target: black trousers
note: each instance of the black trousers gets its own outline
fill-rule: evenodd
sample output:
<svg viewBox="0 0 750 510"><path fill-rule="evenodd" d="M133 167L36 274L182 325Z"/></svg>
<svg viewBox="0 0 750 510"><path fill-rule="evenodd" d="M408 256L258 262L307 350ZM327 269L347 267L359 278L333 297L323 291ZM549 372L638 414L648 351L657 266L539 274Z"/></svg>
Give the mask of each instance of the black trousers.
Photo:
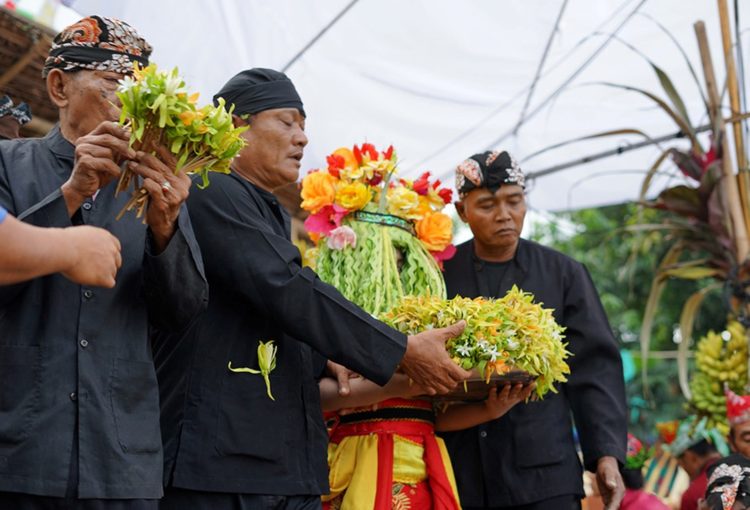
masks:
<svg viewBox="0 0 750 510"><path fill-rule="evenodd" d="M0 492L0 510L158 510L158 500L154 499L147 500L141 499L129 500L125 499L90 499L62 498L39 496L18 493Z"/></svg>
<svg viewBox="0 0 750 510"><path fill-rule="evenodd" d="M579 497L574 495L565 495L530 504L510 507L463 507L463 510L581 510L581 505Z"/></svg>
<svg viewBox="0 0 750 510"><path fill-rule="evenodd" d="M159 510L321 510L322 506L320 496L285 496L269 495L237 494L197 491L168 487L159 505Z"/></svg>

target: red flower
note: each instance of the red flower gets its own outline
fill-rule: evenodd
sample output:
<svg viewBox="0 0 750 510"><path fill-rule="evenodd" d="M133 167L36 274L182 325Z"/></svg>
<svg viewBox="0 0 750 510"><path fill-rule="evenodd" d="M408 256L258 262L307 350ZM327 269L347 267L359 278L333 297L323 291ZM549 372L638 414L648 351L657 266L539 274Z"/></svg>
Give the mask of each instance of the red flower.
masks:
<svg viewBox="0 0 750 510"><path fill-rule="evenodd" d="M373 145L369 143L363 143L361 149L362 153L365 153L370 159L371 160L378 160L378 153L374 146L375 145Z"/></svg>
<svg viewBox="0 0 750 510"><path fill-rule="evenodd" d="M328 172L335 177L338 178L340 177L340 170L344 168L345 164L345 160L342 155L333 154L326 157L328 165Z"/></svg>
<svg viewBox="0 0 750 510"><path fill-rule="evenodd" d="M442 198L445 204L447 204L451 203L452 199L452 190L448 188L444 188L438 191L438 195Z"/></svg>
<svg viewBox="0 0 750 510"><path fill-rule="evenodd" d="M384 159L389 160L390 160L392 156L394 151L394 147L391 145L390 145L387 150L383 153Z"/></svg>
<svg viewBox="0 0 750 510"><path fill-rule="evenodd" d="M369 180L368 184L371 186L376 186L382 181L383 177L381 173L379 172L374 172L373 177Z"/></svg>
<svg viewBox="0 0 750 510"><path fill-rule="evenodd" d="M353 145L353 153L357 162L359 166L361 166L363 161L362 154L362 153L357 145Z"/></svg>
<svg viewBox="0 0 750 510"><path fill-rule="evenodd" d="M420 176L413 184L412 189L418 194L423 196L427 194L429 190L429 179L430 173L426 172Z"/></svg>
<svg viewBox="0 0 750 510"><path fill-rule="evenodd" d="M437 190L441 183L442 182L438 179L437 178L433 184L432 183L432 188L435 190Z"/></svg>

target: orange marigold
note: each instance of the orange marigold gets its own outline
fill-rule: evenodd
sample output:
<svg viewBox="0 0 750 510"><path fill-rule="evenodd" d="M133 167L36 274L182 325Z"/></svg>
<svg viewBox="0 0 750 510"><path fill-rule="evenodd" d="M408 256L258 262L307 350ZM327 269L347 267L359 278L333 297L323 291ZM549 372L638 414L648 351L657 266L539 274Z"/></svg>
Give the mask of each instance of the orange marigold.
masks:
<svg viewBox="0 0 750 510"><path fill-rule="evenodd" d="M302 182L302 189L301 194L302 200L301 207L305 210L315 214L322 208L333 204L336 192L336 184L337 180L327 172L316 171L305 176Z"/></svg>
<svg viewBox="0 0 750 510"><path fill-rule="evenodd" d="M418 237L429 251L440 252L444 250L451 244L452 236L452 220L448 215L438 212L429 213L422 219L416 223L416 231Z"/></svg>

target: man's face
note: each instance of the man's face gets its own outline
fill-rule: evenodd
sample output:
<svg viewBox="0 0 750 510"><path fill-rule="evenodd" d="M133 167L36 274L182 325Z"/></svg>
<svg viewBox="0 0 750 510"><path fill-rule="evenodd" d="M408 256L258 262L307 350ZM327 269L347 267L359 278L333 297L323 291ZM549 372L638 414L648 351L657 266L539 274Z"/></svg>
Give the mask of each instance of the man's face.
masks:
<svg viewBox="0 0 750 510"><path fill-rule="evenodd" d="M738 424L732 426L729 437L731 446L732 446L733 450L750 459L750 421Z"/></svg>
<svg viewBox="0 0 750 510"><path fill-rule="evenodd" d="M525 197L523 187L516 185L507 184L500 187L494 194L486 188L480 188L470 191L462 201L456 203L457 210L462 220L468 223L476 240L485 247L503 249L515 247L518 242L523 226L526 210Z"/></svg>
<svg viewBox="0 0 750 510"><path fill-rule="evenodd" d="M247 143L235 162L237 170L257 185L269 191L296 181L298 177L304 149L308 142L305 132L305 117L295 108L282 108L263 111L252 116L249 129L242 134Z"/></svg>
<svg viewBox="0 0 750 510"><path fill-rule="evenodd" d="M67 108L67 121L79 137L93 131L102 121L116 121L119 116L120 103L115 94L118 86L118 80L122 79L125 75L107 71L80 70L80 71L64 73L66 95L68 100Z"/></svg>

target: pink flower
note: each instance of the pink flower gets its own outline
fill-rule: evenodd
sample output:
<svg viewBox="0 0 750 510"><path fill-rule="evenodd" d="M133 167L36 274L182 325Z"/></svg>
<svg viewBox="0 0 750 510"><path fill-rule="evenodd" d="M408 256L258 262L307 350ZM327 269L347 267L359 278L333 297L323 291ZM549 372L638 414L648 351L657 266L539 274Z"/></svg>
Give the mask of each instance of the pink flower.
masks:
<svg viewBox="0 0 750 510"><path fill-rule="evenodd" d="M339 226L331 231L327 240L327 247L333 250L341 250L348 246L354 247L356 246L357 236L353 229L347 226Z"/></svg>
<svg viewBox="0 0 750 510"><path fill-rule="evenodd" d="M322 234L326 236L330 235L331 231L339 227L344 216L350 211L336 204L332 205L326 206L316 213L309 216L304 223L305 229L309 232L313 232Z"/></svg>
<svg viewBox="0 0 750 510"><path fill-rule="evenodd" d="M452 258L455 254L457 250L453 244L450 244L443 250L439 252L432 251L430 252L433 257L436 261L441 270L443 270L443 262Z"/></svg>

